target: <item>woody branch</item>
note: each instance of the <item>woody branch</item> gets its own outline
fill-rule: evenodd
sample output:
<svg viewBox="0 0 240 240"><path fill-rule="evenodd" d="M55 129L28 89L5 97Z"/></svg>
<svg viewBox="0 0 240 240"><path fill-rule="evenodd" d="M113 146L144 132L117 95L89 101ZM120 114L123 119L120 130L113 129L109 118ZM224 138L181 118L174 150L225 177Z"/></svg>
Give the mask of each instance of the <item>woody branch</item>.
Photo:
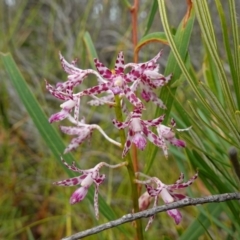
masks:
<svg viewBox="0 0 240 240"><path fill-rule="evenodd" d="M231 200L240 200L240 192L236 193L228 193L197 198L188 198L175 202L160 206L158 206L154 208L142 211L137 213L124 215L124 216L116 220L108 222L108 223L100 225L96 227L80 232L68 237L61 239L64 240L74 240L78 239L98 233L107 229L115 227L121 225L125 223L134 221L137 219L143 218L147 218L157 213L164 212L168 210L194 205L210 203L217 202L223 202Z"/></svg>

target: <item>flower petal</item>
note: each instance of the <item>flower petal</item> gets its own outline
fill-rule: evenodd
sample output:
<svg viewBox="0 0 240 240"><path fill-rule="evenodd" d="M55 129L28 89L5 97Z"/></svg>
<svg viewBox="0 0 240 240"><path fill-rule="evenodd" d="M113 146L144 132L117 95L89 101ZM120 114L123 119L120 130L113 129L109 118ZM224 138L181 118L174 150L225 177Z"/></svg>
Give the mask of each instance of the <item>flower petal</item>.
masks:
<svg viewBox="0 0 240 240"><path fill-rule="evenodd" d="M145 230L146 232L152 223L155 217L155 215L152 215L149 219L147 226L146 226ZM154 202L153 207L156 207L157 205L158 200L158 196L156 195L154 199Z"/></svg>
<svg viewBox="0 0 240 240"><path fill-rule="evenodd" d="M94 62L96 67L98 71L102 77L107 79L111 79L113 76L112 72L102 63L97 59L94 59Z"/></svg>
<svg viewBox="0 0 240 240"><path fill-rule="evenodd" d="M166 85L171 79L172 78L172 74L171 74L166 77L163 76L157 79L152 80L152 85L153 83L156 88L159 87Z"/></svg>
<svg viewBox="0 0 240 240"><path fill-rule="evenodd" d="M72 165L69 165L61 156L61 160L66 167L71 170L75 172L78 172L82 173L86 172L86 170L82 170L76 167L75 162L72 162Z"/></svg>
<svg viewBox="0 0 240 240"><path fill-rule="evenodd" d="M105 179L105 174L99 175L98 173L97 177L93 177L93 180L96 185L98 185L102 184Z"/></svg>
<svg viewBox="0 0 240 240"><path fill-rule="evenodd" d="M130 123L130 121L121 122L115 119L112 120L112 121L115 127L119 129L122 129L128 127Z"/></svg>
<svg viewBox="0 0 240 240"><path fill-rule="evenodd" d="M80 136L72 139L70 143L64 151L64 155L65 154L73 150L74 150L82 143L91 135L92 131L88 132L86 132Z"/></svg>
<svg viewBox="0 0 240 240"><path fill-rule="evenodd" d="M129 150L131 146L132 140L132 136L133 138L134 133L130 128L127 135L127 137L124 147L122 155L122 158L124 158Z"/></svg>
<svg viewBox="0 0 240 240"><path fill-rule="evenodd" d="M152 198L147 191L145 192L140 196L138 200L139 208L140 211L146 210L149 206L152 199Z"/></svg>
<svg viewBox="0 0 240 240"><path fill-rule="evenodd" d="M179 184L183 182L184 178L184 173L181 172L181 173L178 179L175 183L175 184Z"/></svg>
<svg viewBox="0 0 240 240"><path fill-rule="evenodd" d="M83 142L92 135L93 129L94 128L90 125L85 124L87 125L83 126L75 127L70 127L60 126L61 131L69 135L78 135L78 137L72 139L72 140L68 146L64 151L64 153L67 153L75 149Z"/></svg>
<svg viewBox="0 0 240 240"><path fill-rule="evenodd" d="M145 231L147 231L151 225L155 217L155 215L152 215L149 219L149 220L145 229Z"/></svg>
<svg viewBox="0 0 240 240"><path fill-rule="evenodd" d="M181 222L182 216L179 210L175 209L170 209L172 210L168 210L167 212L170 217L172 217L177 225Z"/></svg>
<svg viewBox="0 0 240 240"><path fill-rule="evenodd" d="M173 139L169 139L169 142L173 145L179 147L186 147L186 145L185 141L175 138L171 138Z"/></svg>
<svg viewBox="0 0 240 240"><path fill-rule="evenodd" d="M126 97L132 105L133 104L136 108L143 109L144 107L141 101L129 87L125 84L123 84L123 90Z"/></svg>
<svg viewBox="0 0 240 240"><path fill-rule="evenodd" d="M132 139L132 142L135 144L138 149L143 150L144 150L145 146L146 148L147 141L145 137L139 132L138 132L135 134L134 135Z"/></svg>
<svg viewBox="0 0 240 240"><path fill-rule="evenodd" d="M162 54L162 50L160 50L158 54L153 58L147 62L146 62L148 67L153 66L157 63L158 59L160 58Z"/></svg>
<svg viewBox="0 0 240 240"><path fill-rule="evenodd" d="M79 73L78 74L82 72L83 70L80 69L75 66L75 65L77 61L77 59L72 62L71 64L65 60L65 59L61 54L59 51L59 56L63 70L67 73L70 74L75 74Z"/></svg>
<svg viewBox="0 0 240 240"><path fill-rule="evenodd" d="M123 52L120 52L117 57L115 65L115 74L120 74L124 73L124 59Z"/></svg>
<svg viewBox="0 0 240 240"><path fill-rule="evenodd" d="M180 189L185 188L189 186L196 180L198 176L198 171L194 176L187 181L188 182L182 183L183 182L172 184L173 185L168 185L167 188L171 190Z"/></svg>
<svg viewBox="0 0 240 240"><path fill-rule="evenodd" d="M103 92L107 92L109 90L111 85L108 83L104 83L97 85L98 86L91 87L87 89L86 89L80 93L80 96L91 95L99 94Z"/></svg>
<svg viewBox="0 0 240 240"><path fill-rule="evenodd" d="M89 126L87 124L85 128L85 126L75 127L60 126L61 131L66 134L71 135L78 135L83 136L83 138L87 136L90 132L93 129Z"/></svg>
<svg viewBox="0 0 240 240"><path fill-rule="evenodd" d="M156 94L151 90L146 91L145 89L145 91L149 99L150 100L158 106L163 109L167 109L165 105L162 100L158 98Z"/></svg>
<svg viewBox="0 0 240 240"><path fill-rule="evenodd" d="M61 110L62 111L56 113L52 115L51 116L49 119L49 121L50 123L64 120L66 118L69 116L69 110L66 110L65 109Z"/></svg>
<svg viewBox="0 0 240 240"><path fill-rule="evenodd" d="M174 201L177 201L187 198L187 196L183 194L175 193L170 192L170 193L174 199Z"/></svg>
<svg viewBox="0 0 240 240"><path fill-rule="evenodd" d="M61 108L66 110L70 110L75 107L76 103L76 102L71 99L70 99L66 101L60 105Z"/></svg>
<svg viewBox="0 0 240 240"><path fill-rule="evenodd" d="M57 98L65 101L71 99L72 96L70 96L66 94L65 94L59 90L50 85L45 79L46 84L46 88L49 92L52 95Z"/></svg>
<svg viewBox="0 0 240 240"><path fill-rule="evenodd" d="M153 143L155 145L161 148L164 146L164 142L163 139L160 138L155 134L148 129L145 129L144 133L147 137L149 141Z"/></svg>
<svg viewBox="0 0 240 240"><path fill-rule="evenodd" d="M95 185L94 200L94 208L95 214L97 221L99 218L99 212L98 199L99 185Z"/></svg>
<svg viewBox="0 0 240 240"><path fill-rule="evenodd" d="M162 187L154 189L151 185L147 184L145 184L145 186L149 195L153 197L157 196L161 193L162 189Z"/></svg>
<svg viewBox="0 0 240 240"><path fill-rule="evenodd" d="M151 120L145 120L143 121L146 126L159 126L157 125L161 124L165 117L165 114L164 114L159 117L155 119Z"/></svg>
<svg viewBox="0 0 240 240"><path fill-rule="evenodd" d="M91 97L95 98L94 99L89 101L88 102L89 105L94 106L98 106L106 104L111 105L115 104L114 103L114 96L112 92L113 91L108 91L108 94L110 94L102 97L99 97L99 98L93 95Z"/></svg>
<svg viewBox="0 0 240 240"><path fill-rule="evenodd" d="M82 181L86 178L87 174L84 174L78 177L75 177L60 181L52 183L55 185L64 186L73 186L81 184Z"/></svg>
<svg viewBox="0 0 240 240"><path fill-rule="evenodd" d="M162 198L165 203L169 203L174 202L174 200L172 196L166 188L163 188L161 192L160 193L160 194Z"/></svg>
<svg viewBox="0 0 240 240"><path fill-rule="evenodd" d="M127 83L128 81L128 83L138 81L136 80L140 79L141 75L143 71L143 68L133 68L130 72L125 75L125 79Z"/></svg>
<svg viewBox="0 0 240 240"><path fill-rule="evenodd" d="M77 189L72 195L70 199L70 204L74 204L79 202L83 200L85 197L88 191L88 187L81 187Z"/></svg>

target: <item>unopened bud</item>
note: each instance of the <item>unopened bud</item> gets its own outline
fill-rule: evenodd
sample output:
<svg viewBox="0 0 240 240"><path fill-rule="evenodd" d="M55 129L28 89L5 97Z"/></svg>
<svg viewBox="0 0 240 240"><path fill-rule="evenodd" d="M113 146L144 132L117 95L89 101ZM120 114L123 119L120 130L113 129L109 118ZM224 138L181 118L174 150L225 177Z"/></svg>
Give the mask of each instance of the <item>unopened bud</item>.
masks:
<svg viewBox="0 0 240 240"><path fill-rule="evenodd" d="M138 200L139 206L139 210L142 211L148 209L149 206L151 202L152 198L148 193L147 191L145 192L140 196Z"/></svg>

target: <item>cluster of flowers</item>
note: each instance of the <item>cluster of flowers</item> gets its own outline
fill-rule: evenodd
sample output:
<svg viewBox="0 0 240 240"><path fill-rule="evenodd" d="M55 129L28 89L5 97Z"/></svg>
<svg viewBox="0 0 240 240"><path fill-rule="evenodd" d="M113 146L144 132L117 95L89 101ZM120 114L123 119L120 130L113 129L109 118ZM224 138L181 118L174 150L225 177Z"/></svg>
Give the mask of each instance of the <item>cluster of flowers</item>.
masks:
<svg viewBox="0 0 240 240"><path fill-rule="evenodd" d="M176 125L175 121L171 119L171 127L163 125L164 115L152 120L142 120L142 114L145 109L142 99L147 102L151 101L159 107L165 109L167 108L154 92L154 90L166 84L170 81L172 74L166 77L159 73L159 65L157 62L163 52L160 51L154 58L147 62L138 64L134 63L125 64L122 51L117 56L114 71L109 69L97 59L94 60L97 71L90 69L83 70L76 67L76 59L69 64L60 53L60 59L63 70L68 74L67 81L58 84L54 87L46 81L46 89L55 97L65 102L60 105L61 111L54 114L48 119L50 123L67 119L75 126L60 126L61 131L70 135L76 135L64 151L66 153L77 148L83 142L90 137L96 128L109 142L123 148L122 157L124 159L130 148L133 142L139 150L143 150L146 146L148 140L163 150L164 155L168 158L167 142L178 147L185 147L185 142L175 137L174 129ZM109 137L98 124L86 124L84 118L79 121L79 110L82 97L87 96L93 98L88 104L96 106L106 104L111 106L115 106L115 97L117 94L121 100L122 111L127 115L125 122L121 122L115 119L111 120L117 129L123 129L128 128L127 137L124 146ZM102 162L98 164L93 168L88 170L82 170L76 167L74 163L70 166L63 160L62 160L66 167L73 171L81 173L81 176L57 182L53 184L65 186L82 185L71 196L70 203L73 204L82 201L86 195L89 187L94 183L95 185L95 191L94 204L96 216L98 219L98 190L99 186L104 180L106 176L99 173L100 168L104 166L114 168L123 166L125 163L115 165L111 165ZM182 184L183 174L174 185L166 185L156 178L149 178L148 184L144 181L137 180L138 183L146 184L148 195L145 193L139 200L140 208L143 209L140 203L151 197L155 199L154 207L157 203L158 196L162 196L163 200L167 203L186 197L179 194L173 194L172 190L187 187L197 178L197 174L187 182ZM74 94L74 88L82 83L90 74L96 75L98 81L97 85L83 90ZM177 224L180 222L181 216L178 210L169 210L169 215L174 218ZM126 109L125 98L129 101L133 108L129 113ZM141 92L141 98L137 97L136 92L139 88ZM150 130L150 127L156 127L156 134ZM155 183L158 188L153 188L149 183ZM190 129L175 129L178 131L185 131ZM153 217L149 221L148 227L152 221Z"/></svg>

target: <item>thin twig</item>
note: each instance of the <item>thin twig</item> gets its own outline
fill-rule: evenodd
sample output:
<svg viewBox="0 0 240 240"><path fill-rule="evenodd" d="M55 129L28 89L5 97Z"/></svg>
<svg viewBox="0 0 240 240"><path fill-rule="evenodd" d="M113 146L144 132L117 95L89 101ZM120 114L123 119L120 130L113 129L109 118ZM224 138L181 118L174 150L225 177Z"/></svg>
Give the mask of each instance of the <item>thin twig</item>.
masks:
<svg viewBox="0 0 240 240"><path fill-rule="evenodd" d="M134 221L137 219L143 218L147 218L155 214L160 212L164 212L168 210L173 209L179 208L192 205L205 204L205 203L222 202L232 200L240 200L240 192L238 193L228 193L216 195L208 196L200 198L187 198L180 201L175 202L160 206L147 210L142 211L137 213L124 215L124 216L116 220L108 222L108 223L100 225L96 227L80 232L68 237L61 239L64 240L74 240L82 238L87 236L92 235L105 230L111 228L118 226L125 223Z"/></svg>

